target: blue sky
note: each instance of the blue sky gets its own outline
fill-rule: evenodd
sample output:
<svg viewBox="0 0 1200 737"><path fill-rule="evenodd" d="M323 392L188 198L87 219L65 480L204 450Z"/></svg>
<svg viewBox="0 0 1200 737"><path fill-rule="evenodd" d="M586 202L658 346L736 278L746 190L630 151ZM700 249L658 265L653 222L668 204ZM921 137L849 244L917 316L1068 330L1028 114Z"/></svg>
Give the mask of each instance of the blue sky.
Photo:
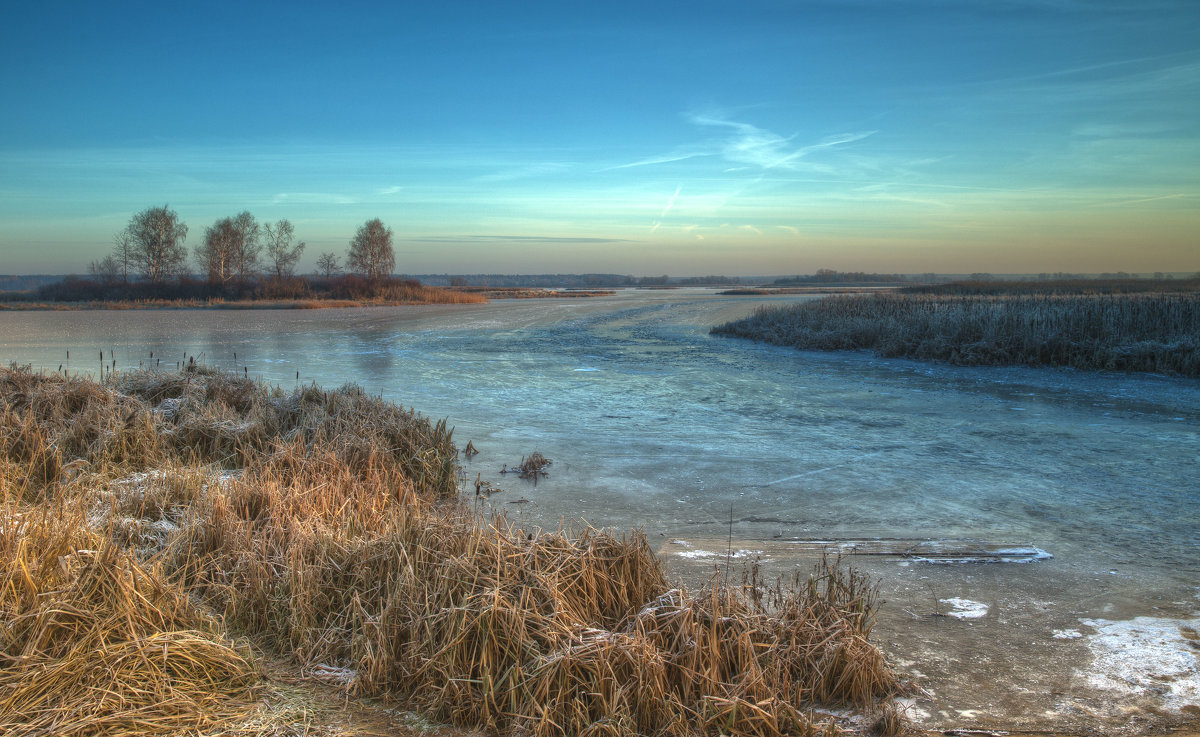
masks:
<svg viewBox="0 0 1200 737"><path fill-rule="evenodd" d="M302 268L326 251L343 254L357 225L378 216L396 232L397 269L404 272L589 272L701 274L809 273L819 268L904 272L1197 271L1200 267L1200 8L1195 0L798 0L794 2L574 3L222 3L26 3L7 9L0 40L0 273L83 272L136 210L168 202L190 226L190 248L214 220L248 209L262 220L290 219L308 246Z"/></svg>

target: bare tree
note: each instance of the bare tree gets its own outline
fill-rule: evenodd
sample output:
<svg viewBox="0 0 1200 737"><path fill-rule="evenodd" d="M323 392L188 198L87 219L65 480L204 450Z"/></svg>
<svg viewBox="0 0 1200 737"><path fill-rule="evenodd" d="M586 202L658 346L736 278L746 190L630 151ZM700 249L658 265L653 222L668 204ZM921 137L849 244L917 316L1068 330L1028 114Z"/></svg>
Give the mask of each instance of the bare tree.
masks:
<svg viewBox="0 0 1200 737"><path fill-rule="evenodd" d="M114 284L122 275L122 264L113 254L109 254L99 261L92 261L88 267L88 272L97 279L106 284Z"/></svg>
<svg viewBox="0 0 1200 737"><path fill-rule="evenodd" d="M220 219L212 226L206 227L204 242L194 250L198 264L211 283L222 284L234 279L247 279L256 273L261 246L259 242L260 228L252 214L244 211L236 216Z"/></svg>
<svg viewBox="0 0 1200 737"><path fill-rule="evenodd" d="M169 207L165 205L161 207L151 207L134 214L125 230L117 236L118 240L125 236L128 240L128 253L130 261L141 273L143 277L154 283L163 282L179 274L186 268L187 252L183 244L187 234L187 227Z"/></svg>
<svg viewBox="0 0 1200 737"><path fill-rule="evenodd" d="M222 284L232 279L232 250L235 236L232 218L225 218L217 221L214 225L205 228L204 241L195 248L195 258L200 269L205 272L210 283Z"/></svg>
<svg viewBox="0 0 1200 737"><path fill-rule="evenodd" d="M260 242L261 228L252 214L247 211L243 211L233 219L237 232L240 236L234 251L234 264L236 276L240 279L247 279L252 277L259 271L259 261L262 248Z"/></svg>
<svg viewBox="0 0 1200 737"><path fill-rule="evenodd" d="M350 242L350 249L347 258L347 267L352 270L370 279L375 279L388 276L394 267L394 253L392 245L392 230L384 226L380 219L376 218L360 226L354 237Z"/></svg>
<svg viewBox="0 0 1200 737"><path fill-rule="evenodd" d="M318 273L327 278L341 273L341 269L338 257L332 253L322 253L317 260L317 267Z"/></svg>
<svg viewBox="0 0 1200 737"><path fill-rule="evenodd" d="M133 242L127 230L115 234L113 240L113 249L110 257L120 264L120 272L122 281L128 282L129 278L129 270L133 257Z"/></svg>
<svg viewBox="0 0 1200 737"><path fill-rule="evenodd" d="M267 258L273 269L275 279L281 281L292 276L295 265L299 260L306 244L302 242L292 246L294 228L288 219L281 219L275 224L267 223L263 225L263 236Z"/></svg>

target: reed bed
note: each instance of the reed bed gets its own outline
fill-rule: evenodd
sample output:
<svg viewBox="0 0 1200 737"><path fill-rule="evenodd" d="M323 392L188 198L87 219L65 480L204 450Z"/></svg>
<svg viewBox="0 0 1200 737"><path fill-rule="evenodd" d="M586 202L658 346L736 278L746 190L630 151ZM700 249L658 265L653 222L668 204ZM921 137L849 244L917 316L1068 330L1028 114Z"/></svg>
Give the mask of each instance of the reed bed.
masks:
<svg viewBox="0 0 1200 737"><path fill-rule="evenodd" d="M128 735L193 733L246 718L251 711L259 677L247 648L234 646L189 600L186 592L167 582L161 572L142 565L111 541L89 530L80 509L49 504L21 514L9 503L0 516L0 730L8 735Z"/></svg>
<svg viewBox="0 0 1200 737"><path fill-rule="evenodd" d="M1200 293L1154 294L960 296L893 294L836 296L790 306L760 308L750 317L713 328L712 333L747 338L809 350L872 350L881 356L943 361L959 365L1019 365L1068 367L1087 370L1163 373L1193 377L1200 376Z"/></svg>
<svg viewBox="0 0 1200 737"><path fill-rule="evenodd" d="M900 293L944 295L973 296L1025 295L1030 296L1056 295L1060 296L1126 294L1179 294L1200 292L1200 277L1185 278L1101 278L1093 279L1069 278L1022 281L991 280L985 281L960 281L941 284L916 285L900 288Z"/></svg>
<svg viewBox="0 0 1200 737"><path fill-rule="evenodd" d="M715 582L695 593L671 584L643 535L577 526L548 531L518 529L502 516L486 518L460 500L449 430L348 386L328 393L312 385L288 394L206 369L171 374L133 373L102 384L13 368L0 371L1 462L30 479L3 487L7 520L0 533L2 657L28 678L1 676L0 731L29 724L111 724L77 734L116 733L147 713L134 696L152 693L159 710L145 724L187 730L236 718L255 686L253 658L229 643L200 611L212 612L226 628L315 672L343 674L347 695L400 697L432 719L496 735L834 735L853 725L813 709L850 706L869 711L900 688L879 650L869 641L875 592L861 576L828 560L810 576L768 586L750 571L737 586ZM103 689L76 689L99 671L108 674ZM118 624L130 631L119 646L102 638ZM117 694L127 694L117 711L106 711ZM36 711L13 712L12 704L36 704ZM66 617L71 626L33 625ZM58 679L39 682L26 667ZM52 588L68 598L38 597Z"/></svg>

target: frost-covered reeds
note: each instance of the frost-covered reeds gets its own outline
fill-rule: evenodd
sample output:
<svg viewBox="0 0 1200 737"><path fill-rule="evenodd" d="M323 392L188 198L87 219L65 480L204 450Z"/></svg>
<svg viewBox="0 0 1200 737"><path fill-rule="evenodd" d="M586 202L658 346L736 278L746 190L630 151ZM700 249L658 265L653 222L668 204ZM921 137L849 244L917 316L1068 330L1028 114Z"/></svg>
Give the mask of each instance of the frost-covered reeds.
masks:
<svg viewBox="0 0 1200 737"><path fill-rule="evenodd" d="M1141 371L1200 377L1200 293L1154 294L965 296L885 293L870 295L837 296L786 306L760 308L750 317L713 328L715 334L749 338L809 350L871 350L882 356L944 361L960 365L1011 365L1058 366L1092 370Z"/></svg>
<svg viewBox="0 0 1200 737"><path fill-rule="evenodd" d="M751 576L739 586L710 586L694 593L670 583L643 535L577 526L550 531L517 529L502 517L485 518L460 501L450 431L351 387L326 392L312 385L289 394L211 371L126 374L104 384L13 368L0 374L0 733L129 734L210 729L254 710L262 665L226 632L318 670L344 674L350 694L396 696L433 718L494 734L569 735L836 735L836 717L811 713L822 705L872 708L899 688L880 651L869 642L875 592L860 575L826 562L809 577L769 586Z"/></svg>

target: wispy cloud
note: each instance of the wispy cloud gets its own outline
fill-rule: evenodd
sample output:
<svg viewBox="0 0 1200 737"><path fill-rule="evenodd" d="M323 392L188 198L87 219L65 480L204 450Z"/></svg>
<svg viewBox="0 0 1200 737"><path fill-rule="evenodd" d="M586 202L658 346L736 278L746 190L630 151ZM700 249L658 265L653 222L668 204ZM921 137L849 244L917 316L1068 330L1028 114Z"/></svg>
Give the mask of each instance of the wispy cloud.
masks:
<svg viewBox="0 0 1200 737"><path fill-rule="evenodd" d="M682 184L676 188L674 193L670 196L666 205L660 214L660 218L666 216L674 206L677 199L682 189Z"/></svg>
<svg viewBox="0 0 1200 737"><path fill-rule="evenodd" d="M799 146L794 143L795 135L786 137L769 130L750 124L711 114L695 114L690 116L690 121L699 126L727 129L730 133L721 144L721 155L729 162L748 165L766 170L775 169L799 169L801 160L811 154L863 140L878 131L845 132L828 136L815 143Z"/></svg>
<svg viewBox="0 0 1200 737"><path fill-rule="evenodd" d="M872 130L837 133L803 145L796 143L797 135L785 136L753 124L732 119L720 113L688 114L687 120L701 129L717 129L724 135L703 142L679 147L670 152L646 157L635 161L608 167L600 171L607 171L677 162L700 157L718 157L725 163L722 172L756 171L761 173L773 170L794 171L834 171L832 166L803 160L809 157L868 138L878 131Z"/></svg>
<svg viewBox="0 0 1200 737"><path fill-rule="evenodd" d="M461 242L465 241L478 242L517 242L590 244L636 242L630 239L618 238L559 236L511 235L487 235L471 234L456 236L433 236L421 238L411 238L407 240L426 242Z"/></svg>
<svg viewBox="0 0 1200 737"><path fill-rule="evenodd" d="M389 186L391 187L382 188L376 191L376 194L382 196L386 196L395 194L399 193L403 188L399 186Z"/></svg>
<svg viewBox="0 0 1200 737"><path fill-rule="evenodd" d="M358 200L353 197L338 194L315 192L284 192L275 194L270 204L325 204L348 205L356 204Z"/></svg>
<svg viewBox="0 0 1200 737"><path fill-rule="evenodd" d="M541 162L517 167L475 177L474 181L484 183L503 182L557 174L569 169L572 165L565 162Z"/></svg>
<svg viewBox="0 0 1200 737"><path fill-rule="evenodd" d="M787 232L796 237L800 237L800 233L799 229L793 226L783 225L779 225L775 227L786 232Z"/></svg>
<svg viewBox="0 0 1200 737"><path fill-rule="evenodd" d="M1106 207L1139 204L1157 201L1187 199L1200 199L1200 194L1174 193L1165 195L1135 198L1111 202L1096 203L1092 207Z"/></svg>
<svg viewBox="0 0 1200 737"><path fill-rule="evenodd" d="M632 162L606 167L599 171L608 171L666 163L681 161L697 157L716 155L719 151L713 148L693 148L678 151L671 153L649 157Z"/></svg>

